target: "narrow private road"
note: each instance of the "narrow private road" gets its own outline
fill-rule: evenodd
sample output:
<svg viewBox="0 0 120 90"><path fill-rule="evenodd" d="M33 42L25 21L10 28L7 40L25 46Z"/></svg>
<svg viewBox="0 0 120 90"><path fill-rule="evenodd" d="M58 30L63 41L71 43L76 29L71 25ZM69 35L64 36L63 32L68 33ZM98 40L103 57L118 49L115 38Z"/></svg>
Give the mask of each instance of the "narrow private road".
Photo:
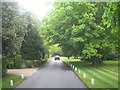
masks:
<svg viewBox="0 0 120 90"><path fill-rule="evenodd" d="M77 76L62 60L57 60L55 61L52 57L50 61L49 61L35 73L30 77L18 86L16 87L19 88L88 88Z"/></svg>

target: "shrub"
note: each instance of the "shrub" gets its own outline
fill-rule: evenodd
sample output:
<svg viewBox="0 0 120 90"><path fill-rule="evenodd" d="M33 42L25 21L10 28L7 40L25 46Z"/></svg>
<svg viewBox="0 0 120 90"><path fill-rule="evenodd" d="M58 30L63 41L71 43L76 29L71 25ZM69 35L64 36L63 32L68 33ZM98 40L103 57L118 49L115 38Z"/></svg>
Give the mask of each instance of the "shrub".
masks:
<svg viewBox="0 0 120 90"><path fill-rule="evenodd" d="M7 67L9 69L14 69L15 67L13 62L8 62Z"/></svg>
<svg viewBox="0 0 120 90"><path fill-rule="evenodd" d="M29 68L33 67L33 65L32 61L28 60L25 61L27 62L25 62L27 67Z"/></svg>
<svg viewBox="0 0 120 90"><path fill-rule="evenodd" d="M22 56L18 54L18 55L15 56L15 64L16 68L21 68L23 60L22 61Z"/></svg>
<svg viewBox="0 0 120 90"><path fill-rule="evenodd" d="M42 61L40 60L33 60L33 63L34 67L39 67L42 63Z"/></svg>
<svg viewBox="0 0 120 90"><path fill-rule="evenodd" d="M116 53L109 53L111 54L107 54L105 57L105 60L113 60L119 57L118 56Z"/></svg>
<svg viewBox="0 0 120 90"><path fill-rule="evenodd" d="M6 69L7 61L7 57L6 56L2 56L2 77L5 77L7 74L7 67Z"/></svg>
<svg viewBox="0 0 120 90"><path fill-rule="evenodd" d="M42 59L40 60L44 63L47 62L47 59Z"/></svg>
<svg viewBox="0 0 120 90"><path fill-rule="evenodd" d="M9 56L8 60L11 62L14 62L14 58L10 58Z"/></svg>

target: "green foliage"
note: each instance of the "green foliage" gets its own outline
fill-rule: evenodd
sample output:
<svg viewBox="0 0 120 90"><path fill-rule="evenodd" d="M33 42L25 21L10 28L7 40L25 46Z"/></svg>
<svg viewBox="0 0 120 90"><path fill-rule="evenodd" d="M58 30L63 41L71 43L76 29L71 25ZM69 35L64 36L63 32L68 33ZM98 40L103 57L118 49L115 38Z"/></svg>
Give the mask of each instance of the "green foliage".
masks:
<svg viewBox="0 0 120 90"><path fill-rule="evenodd" d="M18 55L15 56L15 64L16 68L21 68L23 60L22 61L22 56L18 54Z"/></svg>
<svg viewBox="0 0 120 90"><path fill-rule="evenodd" d="M65 3L61 2L63 3L55 3L55 7L56 7L52 14L50 15L46 21L46 22L43 28L44 30L44 27L48 27L46 28L45 29L45 34L49 35L52 39L53 43L59 43L60 46L62 50L64 55L69 57L73 55L76 56L78 56L81 52L83 48L84 50L84 42L86 42L87 38L83 35L90 33L90 30L92 30L91 25L95 27L97 27L95 23L93 21L95 20L94 16L97 10L97 8L95 8L95 5L90 3L69 3ZM81 9L77 8L79 7L83 8ZM86 31L88 33L85 33L85 29ZM81 44L81 47L78 46ZM91 38L91 34L89 34L90 36ZM61 19L62 18L64 19Z"/></svg>
<svg viewBox="0 0 120 90"><path fill-rule="evenodd" d="M44 64L47 60L48 59L42 59L40 60L25 60L26 66L29 68L35 67L39 67Z"/></svg>
<svg viewBox="0 0 120 90"><path fill-rule="evenodd" d="M45 46L44 46L42 37L39 35L38 26L40 25L39 22L35 21L34 17L33 19L32 17L34 16L30 13L27 13L27 17L28 27L27 25L28 31L26 35L25 35L23 43L21 49L21 53L24 59L33 60L44 58L47 50L45 48Z"/></svg>
<svg viewBox="0 0 120 90"><path fill-rule="evenodd" d="M47 59L42 59L40 60L44 63L47 62Z"/></svg>
<svg viewBox="0 0 120 90"><path fill-rule="evenodd" d="M103 3L97 2L93 3L77 2L55 2L54 5L55 8L50 15L47 16L49 17L44 18L43 22L43 26L41 27L43 31L43 33L48 41L53 44L59 44L59 45L61 48L64 55L68 57L73 56L77 57L81 55L82 55L86 58L92 59L90 60L94 62L98 61L97 63L101 62L103 58L105 61L107 57L111 53L116 53L117 55L117 47L118 49L117 40L118 36L116 35L117 33L118 28L113 28L112 26L117 25L118 20L116 15L114 14L117 14L117 7L120 5L117 3ZM112 23L112 17L116 18L114 23L114 25L113 24L109 22L110 20ZM115 29L116 33L112 33L111 31L114 31ZM109 12L108 13L108 8L111 11ZM108 17L111 16L111 18Z"/></svg>
<svg viewBox="0 0 120 90"><path fill-rule="evenodd" d="M37 17L30 12L28 12L19 6L17 2L2 2L2 54L8 58L8 59L6 64L3 64L3 67L12 68L21 68L22 61L22 57L19 55L17 54L21 54L22 55L24 59L37 59L44 58L46 54L47 50L44 45L43 43L43 39L40 34L38 30L39 30L40 23L39 22ZM5 71L7 70L3 70L3 72Z"/></svg>
<svg viewBox="0 0 120 90"><path fill-rule="evenodd" d="M58 44L54 44L56 45L51 45L49 48L49 54L54 55L54 54L58 54L62 55L62 51Z"/></svg>
<svg viewBox="0 0 120 90"><path fill-rule="evenodd" d="M107 25L107 28L110 28L111 26L112 30L111 31L115 33L119 32L118 31L119 26L118 22L118 18L119 14L118 15L119 11L118 11L120 6L120 2L109 2L108 4L107 2L107 7L105 9L104 15L103 16L104 20L104 24Z"/></svg>
<svg viewBox="0 0 120 90"><path fill-rule="evenodd" d="M120 2L109 2L111 3L107 3L107 8L106 6L104 14L102 18L103 18L103 22L105 26L106 24L106 27L109 31L108 35L109 33L109 38L108 38L110 42L114 45L113 47L114 49L114 50L113 54L114 52L119 54L119 49L120 51L119 45L118 45L120 40L119 39L119 34L118 36L119 30L119 21L118 17L119 19L120 6Z"/></svg>
<svg viewBox="0 0 120 90"><path fill-rule="evenodd" d="M33 63L34 67L41 67L39 66L43 63L42 62L41 60L33 60Z"/></svg>
<svg viewBox="0 0 120 90"><path fill-rule="evenodd" d="M7 61L7 57L6 56L2 56L2 77L3 77L7 76L7 67L6 69Z"/></svg>
<svg viewBox="0 0 120 90"><path fill-rule="evenodd" d="M27 67L30 68L34 67L33 66L33 64L31 60L26 60L25 62Z"/></svg>
<svg viewBox="0 0 120 90"><path fill-rule="evenodd" d="M18 2L2 2L2 54L9 57L13 57L20 52L21 44L22 46L22 41L24 40L24 36L26 32L26 23L24 13L20 11L19 7L17 3Z"/></svg>
<svg viewBox="0 0 120 90"><path fill-rule="evenodd" d="M7 67L7 69L14 69L15 67L14 63L12 62L8 62Z"/></svg>
<svg viewBox="0 0 120 90"><path fill-rule="evenodd" d="M6 65L7 69L15 69L16 68L15 65L15 58L9 58L11 57L7 58L8 59Z"/></svg>

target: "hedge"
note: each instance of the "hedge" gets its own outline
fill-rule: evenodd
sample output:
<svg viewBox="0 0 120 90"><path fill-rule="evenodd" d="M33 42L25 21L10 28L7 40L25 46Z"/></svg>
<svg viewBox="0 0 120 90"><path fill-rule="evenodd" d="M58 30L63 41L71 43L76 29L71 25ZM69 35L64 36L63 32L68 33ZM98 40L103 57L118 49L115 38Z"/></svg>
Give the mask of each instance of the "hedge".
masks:
<svg viewBox="0 0 120 90"><path fill-rule="evenodd" d="M7 67L6 69L7 61L8 61L6 56L2 56L2 77L5 77L7 74Z"/></svg>
<svg viewBox="0 0 120 90"><path fill-rule="evenodd" d="M15 67L14 62L8 62L7 67L7 69L14 69Z"/></svg>
<svg viewBox="0 0 120 90"><path fill-rule="evenodd" d="M33 66L33 62L30 60L26 60L25 62L27 67L30 68L34 67Z"/></svg>
<svg viewBox="0 0 120 90"><path fill-rule="evenodd" d="M47 61L47 59L43 59L39 60L25 60L26 66L29 68L35 67L39 67Z"/></svg>
<svg viewBox="0 0 120 90"><path fill-rule="evenodd" d="M40 60L44 63L47 62L47 59L42 59Z"/></svg>
<svg viewBox="0 0 120 90"><path fill-rule="evenodd" d="M23 60L22 61L22 56L19 54L15 56L15 64L17 69L21 68Z"/></svg>
<svg viewBox="0 0 120 90"><path fill-rule="evenodd" d="M38 60L33 60L33 63L34 67L39 67L42 63L42 61Z"/></svg>

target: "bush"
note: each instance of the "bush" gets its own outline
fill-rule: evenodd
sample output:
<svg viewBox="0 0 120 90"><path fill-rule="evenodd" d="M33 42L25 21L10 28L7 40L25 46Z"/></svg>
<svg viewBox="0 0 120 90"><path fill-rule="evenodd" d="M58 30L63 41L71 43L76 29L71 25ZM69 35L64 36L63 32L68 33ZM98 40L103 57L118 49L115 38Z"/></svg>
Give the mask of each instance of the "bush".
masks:
<svg viewBox="0 0 120 90"><path fill-rule="evenodd" d="M40 60L26 60L25 62L27 67L29 68L36 67L40 67L40 65L41 65L47 61L47 59L42 59Z"/></svg>
<svg viewBox="0 0 120 90"><path fill-rule="evenodd" d="M113 60L119 57L118 56L116 53L109 53L111 54L107 54L104 58L104 60Z"/></svg>
<svg viewBox="0 0 120 90"><path fill-rule="evenodd" d="M18 55L15 56L15 65L17 69L21 68L23 60L22 61L22 56L18 54Z"/></svg>
<svg viewBox="0 0 120 90"><path fill-rule="evenodd" d="M34 67L39 67L42 63L42 61L40 60L33 60L33 63Z"/></svg>
<svg viewBox="0 0 120 90"><path fill-rule="evenodd" d="M7 67L6 69L7 61L7 57L6 56L2 56L2 77L3 77L7 76Z"/></svg>
<svg viewBox="0 0 120 90"><path fill-rule="evenodd" d="M47 62L47 59L42 59L40 60L44 63Z"/></svg>
<svg viewBox="0 0 120 90"><path fill-rule="evenodd" d="M13 62L8 62L7 67L9 69L14 69L15 67Z"/></svg>
<svg viewBox="0 0 120 90"><path fill-rule="evenodd" d="M9 58L7 59L11 62L14 62L14 58Z"/></svg>
<svg viewBox="0 0 120 90"><path fill-rule="evenodd" d="M33 65L32 61L28 60L25 61L27 62L25 62L27 67L30 68L34 67L33 66Z"/></svg>

